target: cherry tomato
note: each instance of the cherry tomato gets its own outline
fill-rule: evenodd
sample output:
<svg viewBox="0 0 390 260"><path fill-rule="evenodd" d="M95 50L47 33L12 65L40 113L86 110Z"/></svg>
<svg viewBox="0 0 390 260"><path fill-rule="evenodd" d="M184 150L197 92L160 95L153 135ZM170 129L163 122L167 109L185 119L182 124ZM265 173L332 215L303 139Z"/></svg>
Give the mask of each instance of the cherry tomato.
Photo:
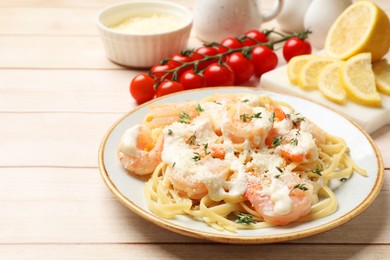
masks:
<svg viewBox="0 0 390 260"><path fill-rule="evenodd" d="M256 76L260 76L266 72L271 70L275 68L277 66L278 62L278 58L274 51L269 48L265 46L256 46L252 51L251 56L251 60L254 66L254 72Z"/></svg>
<svg viewBox="0 0 390 260"><path fill-rule="evenodd" d="M264 34L261 32L257 30L249 30L245 35L247 38L242 43L243 46L252 46L260 42L264 43L269 41L268 37Z"/></svg>
<svg viewBox="0 0 390 260"><path fill-rule="evenodd" d="M199 88L201 88L205 86L205 82L204 78L200 75L196 73L191 69L184 72L181 76L179 81L183 86L185 90Z"/></svg>
<svg viewBox="0 0 390 260"><path fill-rule="evenodd" d="M140 74L133 78L130 84L130 92L132 96L137 102L139 104L141 104L152 99L155 95L155 91L154 86L155 82L152 77L151 77L147 74Z"/></svg>
<svg viewBox="0 0 390 260"><path fill-rule="evenodd" d="M221 65L217 63L213 63L206 68L203 74L207 86L226 86L233 85L234 83L234 74L232 70L228 67L225 65Z"/></svg>
<svg viewBox="0 0 390 260"><path fill-rule="evenodd" d="M236 52L229 55L227 59L227 64L232 71L234 72L235 84L239 84L248 81L252 76L254 72L254 67L251 61L247 58L240 52Z"/></svg>
<svg viewBox="0 0 390 260"><path fill-rule="evenodd" d="M198 48L191 54L191 58L194 60L200 60L204 58L206 56L213 56L218 54L218 51L214 48L212 47L202 46ZM204 62L200 62L198 66L198 69L201 70L205 68L212 63L216 62L217 61L213 59L213 60L206 61Z"/></svg>
<svg viewBox="0 0 390 260"><path fill-rule="evenodd" d="M165 65L157 65L153 66L150 70L150 74L157 79L161 79L167 73L166 71L173 69L172 67L167 64L163 64ZM169 73L164 79L172 79L173 75L173 73Z"/></svg>
<svg viewBox="0 0 390 260"><path fill-rule="evenodd" d="M221 45L231 49L241 48L242 46L242 44L237 38L229 37L225 39L221 42Z"/></svg>
<svg viewBox="0 0 390 260"><path fill-rule="evenodd" d="M297 37L293 37L293 38L288 39L285 43L283 47L283 55L286 61L288 62L291 58L295 56L307 54L311 54L312 48L311 50L311 46L309 42L305 40L303 40Z"/></svg>
<svg viewBox="0 0 390 260"><path fill-rule="evenodd" d="M221 54L224 53L228 51L228 48L227 48L222 45L217 45L219 46L214 46L214 47L217 51L220 55Z"/></svg>
<svg viewBox="0 0 390 260"><path fill-rule="evenodd" d="M167 63L167 65L171 67L172 68L176 68L180 66L184 63L190 62L194 60L191 57L180 54L175 54L171 56ZM183 68L179 70L178 70L177 74L178 80L180 77L186 70L191 69L194 67L192 66L187 66Z"/></svg>
<svg viewBox="0 0 390 260"><path fill-rule="evenodd" d="M158 97L177 92L184 90L184 88L182 84L178 82L174 81L167 80L160 83L157 88L156 95Z"/></svg>

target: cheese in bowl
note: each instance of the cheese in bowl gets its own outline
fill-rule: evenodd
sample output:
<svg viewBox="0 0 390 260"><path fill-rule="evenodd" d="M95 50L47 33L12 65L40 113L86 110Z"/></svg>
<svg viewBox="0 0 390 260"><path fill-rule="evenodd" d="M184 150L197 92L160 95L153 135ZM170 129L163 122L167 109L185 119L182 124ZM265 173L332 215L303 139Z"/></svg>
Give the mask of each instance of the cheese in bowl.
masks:
<svg viewBox="0 0 390 260"><path fill-rule="evenodd" d="M180 17L168 14L158 13L149 13L130 17L111 27L111 29L120 32L124 33L141 34L151 34L162 33L176 30L180 28L185 21Z"/></svg>
<svg viewBox="0 0 390 260"><path fill-rule="evenodd" d="M169 2L161 1L132 1L116 4L108 7L100 12L97 18L97 25L107 56L111 61L124 66L138 68L149 68L158 63L163 59L168 57L173 53L177 53L186 48L192 26L193 18L192 12L187 8L181 5Z"/></svg>

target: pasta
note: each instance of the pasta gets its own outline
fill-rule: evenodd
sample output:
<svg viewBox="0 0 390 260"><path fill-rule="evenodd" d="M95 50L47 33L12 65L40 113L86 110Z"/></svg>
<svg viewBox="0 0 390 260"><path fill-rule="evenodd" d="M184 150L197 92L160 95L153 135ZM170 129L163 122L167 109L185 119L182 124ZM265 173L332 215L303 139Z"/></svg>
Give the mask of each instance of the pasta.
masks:
<svg viewBox="0 0 390 260"><path fill-rule="evenodd" d="M307 221L325 217L337 211L337 199L331 188L331 183L341 183L351 177L354 171L365 176L365 170L357 166L348 155L348 147L342 138L330 135L303 116L287 104L272 99L267 95L239 94L215 94L199 101L153 105L142 123L132 127L125 132L118 149L118 157L124 168L135 175L151 175L145 185L144 193L149 209L156 214L165 218L174 218L179 215L186 215L203 222L218 230L226 230L234 232L238 229L253 229L288 224L292 222Z"/></svg>

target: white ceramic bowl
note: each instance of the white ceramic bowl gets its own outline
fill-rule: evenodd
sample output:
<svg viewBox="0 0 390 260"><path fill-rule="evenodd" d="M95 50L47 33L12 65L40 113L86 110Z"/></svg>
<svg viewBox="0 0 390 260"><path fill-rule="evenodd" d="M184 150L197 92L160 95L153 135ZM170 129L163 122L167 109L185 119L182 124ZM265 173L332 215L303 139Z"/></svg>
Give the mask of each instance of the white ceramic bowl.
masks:
<svg viewBox="0 0 390 260"><path fill-rule="evenodd" d="M98 15L97 20L97 26L103 42L107 57L114 62L125 66L139 68L149 68L157 64L163 59L186 48L192 26L193 19L193 15L191 11L185 7L171 2L155 1L130 1L109 6L101 11ZM111 28L128 18L143 15L146 13L169 15L179 17L182 21L177 29L165 32L146 34L121 32ZM157 29L160 25L156 24Z"/></svg>

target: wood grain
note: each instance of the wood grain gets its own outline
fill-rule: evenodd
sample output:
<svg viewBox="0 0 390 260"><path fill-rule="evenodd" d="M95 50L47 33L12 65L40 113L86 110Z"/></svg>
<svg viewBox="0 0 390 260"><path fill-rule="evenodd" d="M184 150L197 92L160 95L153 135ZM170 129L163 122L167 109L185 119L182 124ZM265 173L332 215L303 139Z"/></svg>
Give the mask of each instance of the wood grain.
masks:
<svg viewBox="0 0 390 260"><path fill-rule="evenodd" d="M390 180L390 125L386 125L371 135L381 152L386 169L384 185L376 200L362 214L339 228L311 237L285 243L269 245L224 245L182 236L153 225L126 208L109 192L100 176L97 159L99 145L105 133L116 120L136 106L128 91L129 81L143 71L120 67L107 59L95 24L96 14L105 6L119 2L115 0L0 0L0 216L0 259L188 259L211 258L240 259L390 259ZM193 31L187 47L194 48L201 44ZM389 15L390 3L385 0L375 0L380 5ZM193 8L194 0L173 0L188 7ZM271 9L273 0L263 0L262 5L265 10ZM273 21L262 25L266 28L278 27ZM257 79L251 83L258 85Z"/></svg>

